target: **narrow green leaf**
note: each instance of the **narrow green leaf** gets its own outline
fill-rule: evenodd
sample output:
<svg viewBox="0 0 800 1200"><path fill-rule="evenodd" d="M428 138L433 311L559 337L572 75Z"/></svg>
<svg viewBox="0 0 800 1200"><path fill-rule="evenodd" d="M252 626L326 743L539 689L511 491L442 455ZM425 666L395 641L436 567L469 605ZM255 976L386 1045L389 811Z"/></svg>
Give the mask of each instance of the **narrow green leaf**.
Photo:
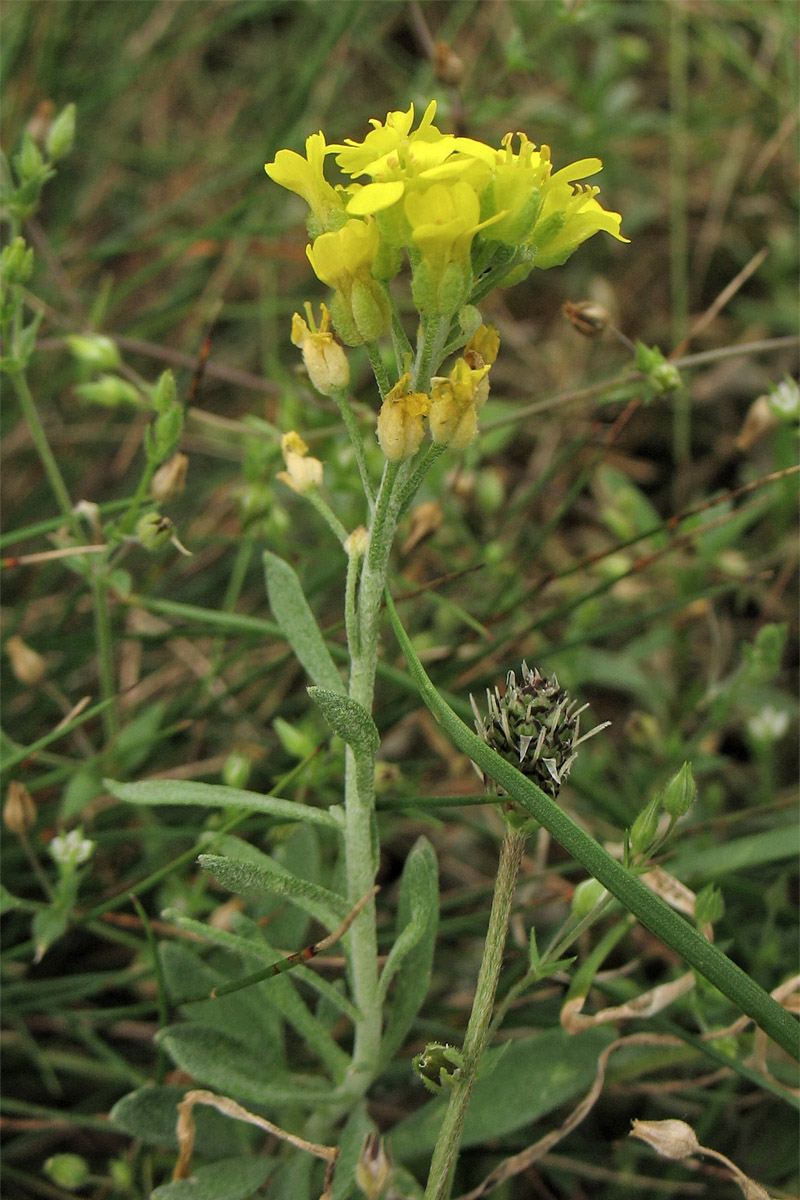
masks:
<svg viewBox="0 0 800 1200"><path fill-rule="evenodd" d="M309 606L296 573L284 560L267 551L264 555L267 591L273 615L298 659L315 684L343 694L344 686L325 643L321 632Z"/></svg>
<svg viewBox="0 0 800 1200"><path fill-rule="evenodd" d="M143 805L180 805L200 807L235 808L259 812L287 821L299 821L339 829L341 823L328 811L276 797L224 786L177 780L152 780L130 783L107 779L103 782L109 792L120 800Z"/></svg>
<svg viewBox="0 0 800 1200"><path fill-rule="evenodd" d="M248 1200L276 1168L278 1160L266 1158L248 1158L236 1157L193 1168L190 1178L171 1182L155 1188L151 1195L153 1200Z"/></svg>
<svg viewBox="0 0 800 1200"><path fill-rule="evenodd" d="M325 888L295 876L263 853L258 864L252 861L208 854L202 854L198 860L202 868L212 873L222 885L237 894L271 894L285 896L298 905L332 931L341 924L349 910L346 900Z"/></svg>
<svg viewBox="0 0 800 1200"><path fill-rule="evenodd" d="M397 936L381 975L380 986L384 996L391 976L397 973L393 999L381 1048L382 1062L388 1063L402 1044L424 1000L428 990L438 923L438 868L434 849L425 837L420 837L407 858L401 882L397 918Z"/></svg>
<svg viewBox="0 0 800 1200"><path fill-rule="evenodd" d="M375 756L380 743L380 737L376 726L370 714L360 704L338 691L332 691L322 687L311 686L307 690L312 699L317 703L331 728L358 754Z"/></svg>

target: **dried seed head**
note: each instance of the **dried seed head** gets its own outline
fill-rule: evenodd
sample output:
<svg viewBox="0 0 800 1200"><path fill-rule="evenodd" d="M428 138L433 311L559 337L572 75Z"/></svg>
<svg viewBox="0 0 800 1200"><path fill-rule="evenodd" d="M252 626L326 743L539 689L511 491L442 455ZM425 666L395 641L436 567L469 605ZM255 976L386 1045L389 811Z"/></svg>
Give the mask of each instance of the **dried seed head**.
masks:
<svg viewBox="0 0 800 1200"><path fill-rule="evenodd" d="M22 835L32 828L36 820L36 806L26 786L16 781L11 781L8 787L6 799L3 809L3 822L9 831L17 835Z"/></svg>
<svg viewBox="0 0 800 1200"><path fill-rule="evenodd" d="M678 1160L686 1158L702 1149L692 1127L682 1120L670 1119L651 1121L641 1121L634 1118L630 1135L647 1143L663 1157Z"/></svg>
<svg viewBox="0 0 800 1200"><path fill-rule="evenodd" d="M522 682L518 684L514 671L508 673L505 694L501 696L499 689L487 689L488 716L481 716L474 699L470 696L477 732L483 741L532 780L555 800L575 760L577 745L609 724L600 725L586 735L580 736L580 715L588 705L577 708L567 691L560 686L555 676L548 678L522 663Z"/></svg>
<svg viewBox="0 0 800 1200"><path fill-rule="evenodd" d="M384 1148L382 1138L375 1132L369 1132L365 1137L356 1171L355 1180L358 1187L369 1200L378 1200L383 1195L391 1173L391 1164Z"/></svg>
<svg viewBox="0 0 800 1200"><path fill-rule="evenodd" d="M44 658L29 646L17 635L12 635L6 642L6 653L10 661L12 671L17 680L23 685L31 687L38 685L45 676L47 668Z"/></svg>

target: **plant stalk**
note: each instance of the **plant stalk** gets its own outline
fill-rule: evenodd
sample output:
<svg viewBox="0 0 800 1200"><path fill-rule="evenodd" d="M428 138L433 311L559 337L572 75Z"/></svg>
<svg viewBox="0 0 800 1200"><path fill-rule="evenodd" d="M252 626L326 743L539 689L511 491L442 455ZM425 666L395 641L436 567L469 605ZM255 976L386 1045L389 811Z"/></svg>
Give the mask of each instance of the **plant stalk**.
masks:
<svg viewBox="0 0 800 1200"><path fill-rule="evenodd" d="M454 1081L449 1102L435 1146L425 1193L425 1200L449 1200L465 1116L489 1030L511 912L513 897L524 851L526 835L507 826L502 846L484 950L474 1000L462 1050L464 1062Z"/></svg>

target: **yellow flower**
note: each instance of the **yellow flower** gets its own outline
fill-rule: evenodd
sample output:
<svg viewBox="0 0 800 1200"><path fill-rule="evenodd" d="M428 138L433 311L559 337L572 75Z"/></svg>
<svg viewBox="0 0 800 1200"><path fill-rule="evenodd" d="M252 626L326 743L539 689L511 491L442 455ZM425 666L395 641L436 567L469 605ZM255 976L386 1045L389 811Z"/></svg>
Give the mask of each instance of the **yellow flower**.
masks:
<svg viewBox="0 0 800 1200"><path fill-rule="evenodd" d="M385 286L371 275L379 251L380 237L373 217L365 221L350 218L339 230L321 234L307 249L307 255L317 277L336 290L331 303L331 312L338 334L346 344L353 346L377 339L387 331L391 322L391 304Z"/></svg>
<svg viewBox="0 0 800 1200"><path fill-rule="evenodd" d="M323 395L330 395L334 390L347 388L350 377L349 365L345 352L330 330L330 314L326 304L321 304L321 320L318 328L315 323L310 302L305 305L309 324L297 313L293 315L291 337L293 344L300 347L307 372L314 387Z"/></svg>
<svg viewBox="0 0 800 1200"><path fill-rule="evenodd" d="M582 243L599 231L606 231L621 242L630 242L620 233L621 215L604 209L595 198L599 191L598 187L575 185L575 191L560 171L550 182L551 186L545 190L542 206L528 243L535 251L534 264L536 268L542 269L563 264Z"/></svg>
<svg viewBox="0 0 800 1200"><path fill-rule="evenodd" d="M412 457L418 450L424 434L423 419L428 415L431 405L430 397L424 393L417 393L410 390L411 374L405 374L385 397L378 417L377 436L382 450L388 461L399 461Z"/></svg>
<svg viewBox="0 0 800 1200"><path fill-rule="evenodd" d="M326 147L324 135L321 131L309 136L306 141L306 157L287 149L279 150L271 163L265 164L265 171L272 180L281 186L300 195L306 202L320 227L325 230L336 228L343 223L345 198L341 192L333 188L324 178L324 157L333 149Z"/></svg>
<svg viewBox="0 0 800 1200"><path fill-rule="evenodd" d="M480 201L474 189L463 178L449 184L436 183L424 190L413 190L407 194L404 203L405 213L411 229L411 240L418 254L417 260L411 255L413 268L412 293L418 309L424 315L453 313L466 302L472 283L470 252L474 236L482 226L480 219Z"/></svg>
<svg viewBox="0 0 800 1200"><path fill-rule="evenodd" d="M434 442L458 450L465 448L472 441L478 430L478 416L489 395L489 372L499 350L499 336L493 326L481 325L465 347L463 356L459 357L447 377L435 377L432 381L430 423L431 436Z"/></svg>
<svg viewBox="0 0 800 1200"><path fill-rule="evenodd" d="M308 454L308 447L296 431L289 431L283 437L280 445L287 470L278 473L277 478L300 495L322 485L323 466L321 461Z"/></svg>
<svg viewBox="0 0 800 1200"><path fill-rule="evenodd" d="M377 255L379 246L379 234L375 222L350 219L338 230L320 234L306 250L308 258L315 273L321 281L338 290L348 291L353 278L369 276Z"/></svg>
<svg viewBox="0 0 800 1200"><path fill-rule="evenodd" d="M442 134L433 124L436 108L436 100L429 103L417 129L411 132L414 116L413 102L407 111L388 112L385 124L374 118L369 121L373 127L361 143L347 138L344 144L331 145L330 150L336 153L337 164L344 173L353 177L368 175L375 179L384 180L394 177L406 167L421 157L429 167L450 154L455 139L453 135Z"/></svg>

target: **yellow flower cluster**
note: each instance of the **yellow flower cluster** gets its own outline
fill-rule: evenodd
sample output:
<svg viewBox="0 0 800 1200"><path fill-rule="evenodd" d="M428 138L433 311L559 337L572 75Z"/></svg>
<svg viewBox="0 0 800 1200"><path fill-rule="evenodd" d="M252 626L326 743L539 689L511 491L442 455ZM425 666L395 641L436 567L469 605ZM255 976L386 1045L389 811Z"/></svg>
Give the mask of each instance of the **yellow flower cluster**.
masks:
<svg viewBox="0 0 800 1200"><path fill-rule="evenodd" d="M385 284L400 270L404 250L412 266L412 296L422 316L453 316L470 298L477 264L482 273L501 263L508 268L502 284L515 283L534 269L561 265L585 239L602 230L623 242L620 215L603 209L596 198L598 188L575 183L603 168L598 158L585 158L553 173L548 146L535 147L524 134L506 134L498 150L474 139L441 133L434 123L436 103L432 100L415 130L414 108L388 113L384 123L374 119L365 139L327 146L322 131L306 139L306 156L282 149L264 169L272 180L303 197L310 209L308 258L317 276L335 290L330 309L337 332L346 344L359 345L388 331L392 311ZM325 158L332 155L349 184L333 186L324 177Z"/></svg>

